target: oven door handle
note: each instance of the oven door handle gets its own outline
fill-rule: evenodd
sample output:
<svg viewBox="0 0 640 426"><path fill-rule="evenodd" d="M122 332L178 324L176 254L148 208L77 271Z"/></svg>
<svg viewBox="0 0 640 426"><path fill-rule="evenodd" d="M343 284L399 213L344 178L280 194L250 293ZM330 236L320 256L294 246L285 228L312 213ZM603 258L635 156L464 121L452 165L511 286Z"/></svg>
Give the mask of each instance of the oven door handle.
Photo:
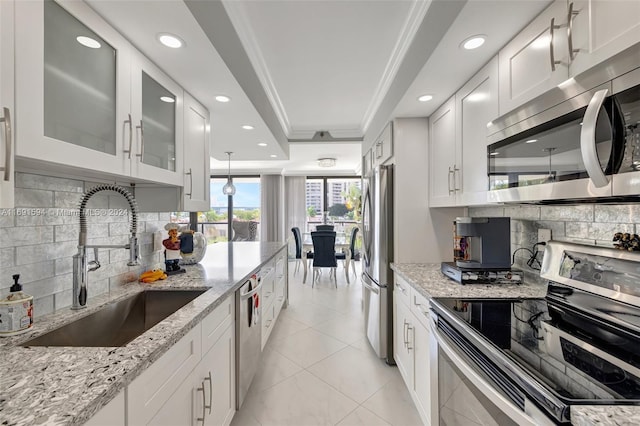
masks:
<svg viewBox="0 0 640 426"><path fill-rule="evenodd" d="M596 92L590 101L583 118L580 137L580 149L587 174L595 187L600 188L609 184L609 180L604 173L599 162L596 144L596 129L598 116L608 93L608 89L604 89Z"/></svg>
<svg viewBox="0 0 640 426"><path fill-rule="evenodd" d="M541 423L535 421L498 391L483 377L471 366L467 363L440 332L435 323L435 318L432 317L430 323L431 332L437 341L439 347L451 360L462 373L467 378L491 401L510 418L515 421L518 425L537 426Z"/></svg>

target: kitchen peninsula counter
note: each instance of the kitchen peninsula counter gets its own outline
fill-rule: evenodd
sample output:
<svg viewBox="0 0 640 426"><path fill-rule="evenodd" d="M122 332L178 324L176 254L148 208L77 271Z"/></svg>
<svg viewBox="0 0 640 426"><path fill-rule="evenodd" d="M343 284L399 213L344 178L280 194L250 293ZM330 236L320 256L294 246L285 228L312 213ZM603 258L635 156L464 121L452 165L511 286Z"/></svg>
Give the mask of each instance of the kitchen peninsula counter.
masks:
<svg viewBox="0 0 640 426"><path fill-rule="evenodd" d="M171 276L164 280L149 284L129 283L105 295L91 296L91 274L88 286L88 308L80 311L71 311L68 307L52 314L36 318L33 331L20 335L0 339L0 425L59 425L82 424L95 414L190 330L239 288L248 277L287 246L283 242L234 242L209 245L204 259L198 264L184 266L186 273ZM169 290L187 289L207 291L123 347L19 347L21 343L100 309L104 304L125 298L146 289Z"/></svg>
<svg viewBox="0 0 640 426"><path fill-rule="evenodd" d="M544 298L547 292L546 283L538 277L525 275L524 283L517 285L509 285L501 284L495 285L475 284L461 285L447 277L441 272L439 263L427 263L423 264L392 264L391 267L398 276L402 278L414 289L427 298L436 297L467 298ZM640 406L577 406L571 406L571 424L582 426L632 425L640 423Z"/></svg>

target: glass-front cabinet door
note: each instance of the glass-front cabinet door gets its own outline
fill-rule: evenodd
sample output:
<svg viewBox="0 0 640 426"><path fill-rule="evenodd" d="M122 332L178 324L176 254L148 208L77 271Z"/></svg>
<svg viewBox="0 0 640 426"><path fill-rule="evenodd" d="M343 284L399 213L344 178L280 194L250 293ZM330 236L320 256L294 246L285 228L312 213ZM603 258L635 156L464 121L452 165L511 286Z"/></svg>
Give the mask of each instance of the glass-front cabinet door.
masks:
<svg viewBox="0 0 640 426"><path fill-rule="evenodd" d="M132 103L134 134L135 141L132 156L134 160L133 167L133 175L140 178L175 185L183 185L183 149L182 145L183 135L183 89L161 72L158 68L139 54L133 61L132 78Z"/></svg>
<svg viewBox="0 0 640 426"><path fill-rule="evenodd" d="M15 20L21 24L15 26L16 64L16 112L15 117L16 155L21 158L37 160L117 175L130 175L130 166L124 141L129 139L131 130L129 126L131 47L122 37L83 2L72 1L58 2L46 0L15 2Z"/></svg>

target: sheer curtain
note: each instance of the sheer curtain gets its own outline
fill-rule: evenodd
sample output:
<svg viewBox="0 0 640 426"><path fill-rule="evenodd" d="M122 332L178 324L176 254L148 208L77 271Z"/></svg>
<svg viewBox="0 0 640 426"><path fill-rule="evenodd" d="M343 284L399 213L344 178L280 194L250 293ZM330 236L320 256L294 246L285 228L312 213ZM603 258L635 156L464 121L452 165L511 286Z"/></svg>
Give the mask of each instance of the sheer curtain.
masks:
<svg viewBox="0 0 640 426"><path fill-rule="evenodd" d="M298 227L304 234L306 225L306 176L285 176L285 195L286 199L285 208L285 231L287 234L287 238L292 237L291 228ZM295 253L295 244L290 245L290 252Z"/></svg>
<svg viewBox="0 0 640 426"><path fill-rule="evenodd" d="M261 175L261 241L285 241L284 214L283 179L281 175Z"/></svg>

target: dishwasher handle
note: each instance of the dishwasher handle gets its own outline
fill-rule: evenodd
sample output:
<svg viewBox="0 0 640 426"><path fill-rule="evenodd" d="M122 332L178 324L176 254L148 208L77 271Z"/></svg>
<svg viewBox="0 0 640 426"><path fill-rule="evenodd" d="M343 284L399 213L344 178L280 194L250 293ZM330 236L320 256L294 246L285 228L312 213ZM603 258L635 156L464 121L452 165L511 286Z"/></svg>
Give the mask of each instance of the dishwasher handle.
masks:
<svg viewBox="0 0 640 426"><path fill-rule="evenodd" d="M375 286L368 284L367 280L365 278L364 273L361 277L361 282L363 286L364 287L369 290L375 294L379 294L380 293L380 289Z"/></svg>
<svg viewBox="0 0 640 426"><path fill-rule="evenodd" d="M240 297L242 300L246 299L254 295L255 294L260 290L262 286L262 282L260 280L260 284L256 286L256 287L249 291L244 293L243 294L241 290Z"/></svg>

